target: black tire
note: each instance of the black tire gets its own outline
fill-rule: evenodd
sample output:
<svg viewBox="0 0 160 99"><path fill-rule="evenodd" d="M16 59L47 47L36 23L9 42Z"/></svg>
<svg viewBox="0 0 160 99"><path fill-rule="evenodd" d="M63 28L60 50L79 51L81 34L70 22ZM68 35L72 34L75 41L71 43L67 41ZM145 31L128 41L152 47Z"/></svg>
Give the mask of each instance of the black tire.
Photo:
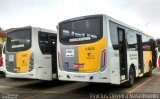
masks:
<svg viewBox="0 0 160 99"><path fill-rule="evenodd" d="M149 71L150 72L146 73L147 78L148 76L149 78L152 74L152 63L150 61L149 66Z"/></svg>
<svg viewBox="0 0 160 99"><path fill-rule="evenodd" d="M132 87L135 83L135 71L133 67L130 67L129 74L129 80L127 86L128 87Z"/></svg>

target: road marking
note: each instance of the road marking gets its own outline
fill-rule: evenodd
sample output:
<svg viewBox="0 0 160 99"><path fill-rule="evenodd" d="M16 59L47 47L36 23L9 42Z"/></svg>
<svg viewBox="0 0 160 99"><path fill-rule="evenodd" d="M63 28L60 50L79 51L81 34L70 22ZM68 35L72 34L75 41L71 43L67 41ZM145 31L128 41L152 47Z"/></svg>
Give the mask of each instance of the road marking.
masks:
<svg viewBox="0 0 160 99"><path fill-rule="evenodd" d="M132 89L127 93L131 93L138 89L148 82L154 78L159 74L157 73L156 75L144 82L138 86L133 89Z"/></svg>
<svg viewBox="0 0 160 99"><path fill-rule="evenodd" d="M13 87L5 86L0 86L0 88L11 88Z"/></svg>
<svg viewBox="0 0 160 99"><path fill-rule="evenodd" d="M31 96L30 96L22 99L27 99L32 98L38 96L40 96L48 93L42 93L40 94L39 94Z"/></svg>

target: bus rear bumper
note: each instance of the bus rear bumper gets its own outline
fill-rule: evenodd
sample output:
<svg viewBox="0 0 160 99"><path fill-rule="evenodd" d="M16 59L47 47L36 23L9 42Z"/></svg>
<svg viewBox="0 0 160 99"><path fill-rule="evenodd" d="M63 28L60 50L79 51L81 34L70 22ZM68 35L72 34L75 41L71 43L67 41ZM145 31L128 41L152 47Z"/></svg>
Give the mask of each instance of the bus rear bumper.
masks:
<svg viewBox="0 0 160 99"><path fill-rule="evenodd" d="M58 78L59 80L70 81L76 81L85 82L89 82L104 83L111 83L109 80L109 78L106 73L94 72L96 73L75 73L65 72L61 71L61 73L58 73Z"/></svg>
<svg viewBox="0 0 160 99"><path fill-rule="evenodd" d="M9 78L20 78L33 79L37 79L36 75L33 75L35 74L31 72L25 73L16 73L6 72L6 77Z"/></svg>

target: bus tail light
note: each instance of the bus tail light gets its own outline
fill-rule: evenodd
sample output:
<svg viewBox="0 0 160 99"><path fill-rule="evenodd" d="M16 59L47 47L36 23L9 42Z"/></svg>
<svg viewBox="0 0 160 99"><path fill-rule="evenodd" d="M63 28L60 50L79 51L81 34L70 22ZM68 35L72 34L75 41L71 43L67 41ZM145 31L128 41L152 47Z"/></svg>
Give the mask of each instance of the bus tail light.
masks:
<svg viewBox="0 0 160 99"><path fill-rule="evenodd" d="M59 51L58 54L58 60L57 58L58 62L58 66L61 71L62 69L62 68L61 65L62 67L61 62L61 56L60 58L61 55Z"/></svg>
<svg viewBox="0 0 160 99"><path fill-rule="evenodd" d="M0 59L0 67L3 66L3 61L1 60L3 60L1 56Z"/></svg>
<svg viewBox="0 0 160 99"><path fill-rule="evenodd" d="M106 66L106 51L105 49L102 53L101 58L101 71L105 70Z"/></svg>
<svg viewBox="0 0 160 99"><path fill-rule="evenodd" d="M58 51L58 64L60 68L60 58L59 60L60 56L60 53Z"/></svg>
<svg viewBox="0 0 160 99"><path fill-rule="evenodd" d="M160 55L158 58L158 67L160 70Z"/></svg>
<svg viewBox="0 0 160 99"><path fill-rule="evenodd" d="M29 71L33 70L34 64L34 53L32 53L30 57L30 62L28 63L30 63L29 67Z"/></svg>

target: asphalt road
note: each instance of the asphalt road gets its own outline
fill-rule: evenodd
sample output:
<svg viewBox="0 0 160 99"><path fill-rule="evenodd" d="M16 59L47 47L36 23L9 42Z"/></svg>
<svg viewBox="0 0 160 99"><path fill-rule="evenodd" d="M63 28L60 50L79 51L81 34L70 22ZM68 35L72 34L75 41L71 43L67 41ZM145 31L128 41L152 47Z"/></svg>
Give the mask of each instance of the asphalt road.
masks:
<svg viewBox="0 0 160 99"><path fill-rule="evenodd" d="M90 84L82 82L64 82L56 80L48 82L44 81L35 80L19 79L9 79L2 76L0 76L0 94L1 92L0 99L7 99L54 99L79 99L98 98L146 98L150 97L151 98L155 98L159 99L160 97L160 95L157 93L160 93L160 74L158 70L156 69L155 69L152 76L148 77L137 78L136 80L136 84L131 88L127 88L123 86L112 85L108 84Z"/></svg>

